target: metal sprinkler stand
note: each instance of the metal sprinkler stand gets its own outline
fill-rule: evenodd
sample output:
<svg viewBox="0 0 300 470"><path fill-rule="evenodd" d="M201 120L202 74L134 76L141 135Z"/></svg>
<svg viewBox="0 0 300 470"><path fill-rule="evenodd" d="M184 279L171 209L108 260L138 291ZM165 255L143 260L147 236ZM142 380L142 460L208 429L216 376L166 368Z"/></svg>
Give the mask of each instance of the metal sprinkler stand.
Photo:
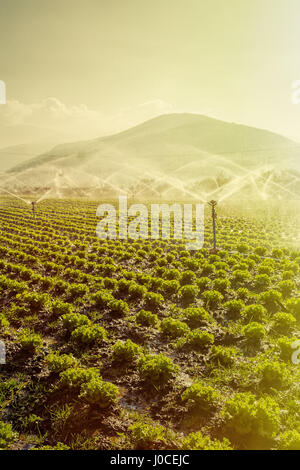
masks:
<svg viewBox="0 0 300 470"><path fill-rule="evenodd" d="M212 210L213 231L213 248L209 249L211 254L215 254L219 251L216 245L216 218L217 216L215 208L216 208L217 202L213 200L212 200L207 203L211 206Z"/></svg>
<svg viewBox="0 0 300 470"><path fill-rule="evenodd" d="M31 202L32 206L33 218L35 218L35 202Z"/></svg>

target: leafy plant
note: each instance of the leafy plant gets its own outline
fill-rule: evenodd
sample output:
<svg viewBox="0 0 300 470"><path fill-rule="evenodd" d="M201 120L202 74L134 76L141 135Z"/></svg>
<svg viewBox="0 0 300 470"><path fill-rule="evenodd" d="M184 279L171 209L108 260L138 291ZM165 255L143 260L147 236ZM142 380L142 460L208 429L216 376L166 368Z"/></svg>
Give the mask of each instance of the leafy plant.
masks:
<svg viewBox="0 0 300 470"><path fill-rule="evenodd" d="M191 331L190 331L188 335L187 336L187 343L194 348L197 349L209 346L209 345L213 344L214 340L214 335L206 331L203 331L199 329L195 329Z"/></svg>
<svg viewBox="0 0 300 470"><path fill-rule="evenodd" d="M48 368L52 371L56 373L59 373L78 364L78 362L71 354L67 354L49 353L45 358Z"/></svg>
<svg viewBox="0 0 300 470"><path fill-rule="evenodd" d="M136 317L136 322L138 325L152 327L156 327L154 326L158 323L158 319L157 315L149 311L146 311L142 309L142 310L139 311Z"/></svg>
<svg viewBox="0 0 300 470"><path fill-rule="evenodd" d="M120 300L111 300L109 303L109 307L112 314L115 315L123 317L129 314L129 307L127 303L127 302Z"/></svg>
<svg viewBox="0 0 300 470"><path fill-rule="evenodd" d="M71 339L77 343L84 345L102 341L107 339L107 335L106 330L102 327L98 325L82 325L73 330L71 335Z"/></svg>
<svg viewBox="0 0 300 470"><path fill-rule="evenodd" d="M247 321L262 322L265 320L266 314L267 312L263 305L256 304L252 304L247 306L242 310L241 314Z"/></svg>
<svg viewBox="0 0 300 470"><path fill-rule="evenodd" d="M19 342L21 346L22 350L23 350L30 353L34 353L38 351L42 346L43 345L43 341L40 335L36 334L35 332L28 329L23 329L19 334Z"/></svg>
<svg viewBox="0 0 300 470"><path fill-rule="evenodd" d="M245 435L249 434L258 435L262 437L270 437L276 435L279 429L280 421L280 410L279 406L275 400L268 396L257 399L256 396L249 392L244 393L236 393L234 397L228 400L225 404L222 414L226 421L227 427L231 429L239 435Z"/></svg>
<svg viewBox="0 0 300 470"><path fill-rule="evenodd" d="M279 436L278 445L278 449L281 450L300 450L300 432L296 430L288 430L283 433Z"/></svg>
<svg viewBox="0 0 300 470"><path fill-rule="evenodd" d="M18 433L14 432L10 423L5 423L7 422L0 421L0 450L3 450L8 448L10 444L14 442L17 438L18 437Z"/></svg>
<svg viewBox="0 0 300 470"><path fill-rule="evenodd" d="M282 334L286 334L291 332L296 325L296 321L295 317L291 314L284 312L279 312L274 315L272 325L273 329L277 332Z"/></svg>
<svg viewBox="0 0 300 470"><path fill-rule="evenodd" d="M266 335L266 331L264 327L259 323L255 322L251 322L243 328L243 332L246 338L249 342L256 343L263 339Z"/></svg>
<svg viewBox="0 0 300 470"><path fill-rule="evenodd" d="M67 330L71 332L77 328L83 326L87 326L91 325L91 321L90 320L86 315L75 313L67 313L69 314L64 314L62 317L62 321L63 325Z"/></svg>
<svg viewBox="0 0 300 470"><path fill-rule="evenodd" d="M192 304L195 300L199 293L199 288L195 285L183 285L185 286L181 287L178 294L181 301L186 305Z"/></svg>
<svg viewBox="0 0 300 470"><path fill-rule="evenodd" d="M112 346L113 356L114 359L119 361L130 362L137 358L141 353L142 352L142 348L140 346L128 339L129 340L123 341L118 341Z"/></svg>
<svg viewBox="0 0 300 470"><path fill-rule="evenodd" d="M174 319L170 317L162 320L161 325L161 329L163 333L171 337L172 338L177 338L183 336L189 331L189 327L184 323L179 320Z"/></svg>
<svg viewBox="0 0 300 470"><path fill-rule="evenodd" d="M232 347L230 347L218 346L214 345L211 350L211 359L217 364L225 367L229 367L233 365L238 354L238 350Z"/></svg>
<svg viewBox="0 0 300 470"><path fill-rule="evenodd" d="M184 439L183 437L181 447L184 450L211 450L215 451L220 450L233 450L228 439L224 439L220 441L216 439L212 439L207 436L205 436L199 431L188 434Z"/></svg>
<svg viewBox="0 0 300 470"><path fill-rule="evenodd" d="M244 309L245 305L243 301L239 299L234 299L226 302L223 305L229 318L235 319L239 317L241 313L242 310Z"/></svg>
<svg viewBox="0 0 300 470"><path fill-rule="evenodd" d="M95 404L102 408L106 408L116 403L119 393L117 386L109 382L105 382L99 377L95 377L90 380L86 382L82 383L79 398L84 400L91 404Z"/></svg>
<svg viewBox="0 0 300 470"><path fill-rule="evenodd" d="M215 409L220 399L219 393L215 391L212 387L203 385L199 383L195 383L190 386L182 393L181 398L183 402L187 402L188 406L194 410L198 412L207 412Z"/></svg>
<svg viewBox="0 0 300 470"><path fill-rule="evenodd" d="M153 385L158 386L166 384L172 377L176 376L179 371L179 367L173 363L171 359L162 354L154 355L156 354L149 354L144 356L139 360L138 365L141 378L146 381L151 383Z"/></svg>
<svg viewBox="0 0 300 470"><path fill-rule="evenodd" d="M145 296L144 301L145 299L145 307L149 309L151 312L155 311L160 307L163 305L164 301L163 295L151 292L148 292Z"/></svg>
<svg viewBox="0 0 300 470"><path fill-rule="evenodd" d="M68 369L67 369L60 373L60 382L61 386L70 389L78 389L82 384L87 382L91 380L100 378L99 371L94 368L86 369L78 367L73 367Z"/></svg>
<svg viewBox="0 0 300 470"><path fill-rule="evenodd" d="M223 299L223 295L219 292L215 290L210 290L208 291L204 291L201 295L201 297L206 307L206 308L213 309L217 308L222 301Z"/></svg>
<svg viewBox="0 0 300 470"><path fill-rule="evenodd" d="M160 441L165 442L165 429L163 426L159 425L150 424L142 422L136 422L127 429L131 432L131 437L136 444L138 448L148 449L155 441Z"/></svg>
<svg viewBox="0 0 300 470"><path fill-rule="evenodd" d="M210 320L210 316L208 312L202 307L190 307L183 310L183 317L188 325L193 328L203 325L203 323L211 321Z"/></svg>

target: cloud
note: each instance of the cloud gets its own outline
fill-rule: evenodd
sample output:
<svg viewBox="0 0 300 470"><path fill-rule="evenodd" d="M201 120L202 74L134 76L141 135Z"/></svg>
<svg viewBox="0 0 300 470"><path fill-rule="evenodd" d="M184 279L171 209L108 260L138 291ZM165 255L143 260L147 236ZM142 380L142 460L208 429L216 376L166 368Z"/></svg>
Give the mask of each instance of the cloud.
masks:
<svg viewBox="0 0 300 470"><path fill-rule="evenodd" d="M174 112L173 107L169 104L160 99L149 100L134 107L126 108L114 115L106 116L99 111L90 108L84 104L73 105L69 106L53 96L39 102L30 104L26 104L16 100L10 100L4 105L0 105L0 127L9 127L11 131L13 127L28 126L54 130L76 140L94 138L120 131L163 113Z"/></svg>
<svg viewBox="0 0 300 470"><path fill-rule="evenodd" d="M60 129L62 125L70 129L75 126L77 127L81 125L85 127L90 124L97 125L103 121L103 116L98 112L90 109L85 105L82 104L73 106L68 106L56 98L50 97L40 102L31 104L26 104L16 100L7 101L7 104L0 107L0 126L6 126L27 125L39 127L44 127L54 129Z"/></svg>

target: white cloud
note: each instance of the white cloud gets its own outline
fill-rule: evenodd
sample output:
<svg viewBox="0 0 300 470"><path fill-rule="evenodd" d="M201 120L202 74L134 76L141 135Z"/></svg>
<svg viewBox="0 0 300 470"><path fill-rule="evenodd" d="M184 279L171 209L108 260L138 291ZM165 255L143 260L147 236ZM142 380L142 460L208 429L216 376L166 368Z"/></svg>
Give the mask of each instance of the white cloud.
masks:
<svg viewBox="0 0 300 470"><path fill-rule="evenodd" d="M173 106L159 99L150 100L133 107L121 110L118 114L109 116L104 116L100 111L91 109L84 104L81 104L69 106L53 96L36 103L26 104L16 100L10 100L4 105L0 105L0 127L10 128L12 132L14 127L27 126L39 129L48 129L72 139L80 140L94 138L123 130L160 114L174 112Z"/></svg>
<svg viewBox="0 0 300 470"><path fill-rule="evenodd" d="M103 116L99 112L88 109L86 105L67 106L56 98L50 97L38 103L26 104L16 100L7 101L7 104L0 107L0 125L6 126L25 125L50 128L60 130L62 126L67 126L67 129L71 129L75 126L77 127L81 125L85 127L89 124L99 124L103 120Z"/></svg>

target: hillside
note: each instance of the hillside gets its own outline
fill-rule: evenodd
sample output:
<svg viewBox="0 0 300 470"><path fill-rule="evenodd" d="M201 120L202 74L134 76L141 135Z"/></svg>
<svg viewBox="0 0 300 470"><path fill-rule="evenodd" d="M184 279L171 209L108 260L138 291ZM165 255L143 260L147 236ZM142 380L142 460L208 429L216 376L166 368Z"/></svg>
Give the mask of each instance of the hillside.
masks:
<svg viewBox="0 0 300 470"><path fill-rule="evenodd" d="M10 169L9 187L16 191L27 191L45 188L56 196L72 194L99 197L105 194L118 194L122 191L135 196L172 198L176 197L206 199L212 195L221 199L241 191L245 197L290 197L297 189L295 173L300 166L298 157L300 145L286 138L268 131L226 122L195 114L167 114L155 118L115 135L92 140L56 146L51 150Z"/></svg>

